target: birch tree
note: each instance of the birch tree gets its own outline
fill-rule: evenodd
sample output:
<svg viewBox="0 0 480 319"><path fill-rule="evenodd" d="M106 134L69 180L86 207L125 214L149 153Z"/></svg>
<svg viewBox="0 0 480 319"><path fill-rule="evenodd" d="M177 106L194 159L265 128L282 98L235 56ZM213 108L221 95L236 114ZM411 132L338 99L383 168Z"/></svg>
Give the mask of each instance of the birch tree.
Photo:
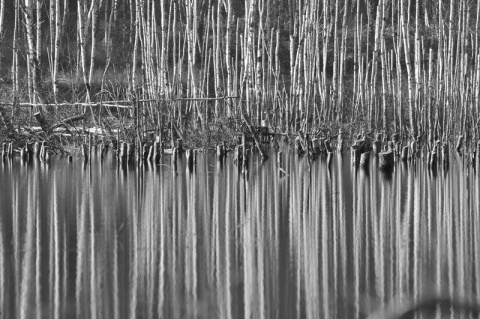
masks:
<svg viewBox="0 0 480 319"><path fill-rule="evenodd" d="M409 117L411 129L413 136L417 135L416 134L415 128L414 111L414 100L413 102L414 94L414 86L415 82L411 64L410 53L410 43L408 23L405 19L404 1L401 1L400 12L400 19L403 42L404 45L405 61L407 69L408 81L408 99Z"/></svg>
<svg viewBox="0 0 480 319"><path fill-rule="evenodd" d="M23 0L23 11L25 22L25 26L27 38L27 45L28 49L27 54L27 59L29 67L28 77L29 81L29 86L31 87L30 102L32 103L36 103L39 96L38 88L39 76L39 70L35 44L34 31L34 14L33 0Z"/></svg>
<svg viewBox="0 0 480 319"><path fill-rule="evenodd" d="M18 58L17 39L19 20L19 0L14 0L14 20L13 39L12 48L13 46L12 53L12 68L11 72L12 74L13 90L15 97L17 96L19 83L18 82Z"/></svg>
<svg viewBox="0 0 480 319"><path fill-rule="evenodd" d="M223 0L223 4L227 13L227 25L226 29L225 50L225 62L227 74L227 84L226 91L228 96L233 96L232 89L233 91L232 75L233 71L232 70L232 64L230 56L230 49L233 26L232 2L233 0ZM228 116L230 116L230 100L227 101L229 107L228 108Z"/></svg>
<svg viewBox="0 0 480 319"><path fill-rule="evenodd" d="M42 10L43 0L37 0L36 3L36 22L35 26L36 30L36 58L39 64L41 63L42 55L42 13L41 15Z"/></svg>
<svg viewBox="0 0 480 319"><path fill-rule="evenodd" d="M96 41L95 34L97 30L97 17L98 5L97 0L92 0L91 7L89 11L89 20L91 20L91 43L90 64L88 82L89 88L91 84L92 83L95 65L94 61L95 57L96 47Z"/></svg>
<svg viewBox="0 0 480 319"><path fill-rule="evenodd" d="M89 11L87 1L77 0L78 20L77 34L79 51L77 55L80 59L80 67L85 85L86 89L86 94L87 101L90 101L91 96L90 78L87 72L87 66L86 61L87 57L86 48L87 41L86 34L88 26L90 23L93 7L95 0L92 1Z"/></svg>
<svg viewBox="0 0 480 319"><path fill-rule="evenodd" d="M166 60L168 56L167 53L167 38L166 17L165 0L160 0L161 26L161 46L160 69L160 87L161 93L166 94L167 92L166 87L167 77L166 72L167 64Z"/></svg>
<svg viewBox="0 0 480 319"><path fill-rule="evenodd" d="M62 24L61 26L62 21L60 17L60 0L55 0L55 34L53 68L52 80L53 84L54 96L56 100L58 89L58 82L59 56L61 40L61 34Z"/></svg>

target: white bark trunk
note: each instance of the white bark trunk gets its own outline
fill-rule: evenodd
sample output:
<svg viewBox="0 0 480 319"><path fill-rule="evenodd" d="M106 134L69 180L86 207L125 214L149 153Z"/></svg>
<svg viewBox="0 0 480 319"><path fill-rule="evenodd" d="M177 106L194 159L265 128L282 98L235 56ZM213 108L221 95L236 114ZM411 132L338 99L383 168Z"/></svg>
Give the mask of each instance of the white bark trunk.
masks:
<svg viewBox="0 0 480 319"><path fill-rule="evenodd" d="M96 24L97 16L97 0L92 0L92 4L90 10L89 16L91 16L91 46L90 65L88 83L90 86L91 84L93 79L94 69L95 65L94 62L96 47L96 42L95 35L97 27L97 22Z"/></svg>
<svg viewBox="0 0 480 319"><path fill-rule="evenodd" d="M2 45L3 35L4 15L5 9L5 2L4 0L0 0L0 46ZM1 69L1 65L2 55L0 51L0 67Z"/></svg>
<svg viewBox="0 0 480 319"><path fill-rule="evenodd" d="M55 100L57 95L58 87L57 83L58 79L58 66L60 46L61 32L61 28L60 5L60 0L55 0L55 45L54 50L53 73L53 84L54 94Z"/></svg>
<svg viewBox="0 0 480 319"><path fill-rule="evenodd" d="M30 100L31 103L36 103L38 97L37 82L38 63L37 60L36 50L33 26L34 28L33 15L34 10L33 5L33 0L24 0L23 13L24 13L26 33L27 35L27 44L28 48L27 57L29 65L29 72L28 76L31 89Z"/></svg>
<svg viewBox="0 0 480 319"><path fill-rule="evenodd" d="M38 63L41 63L42 47L42 29L41 31L42 18L41 11L43 0L37 0L36 3L36 57L38 61Z"/></svg>

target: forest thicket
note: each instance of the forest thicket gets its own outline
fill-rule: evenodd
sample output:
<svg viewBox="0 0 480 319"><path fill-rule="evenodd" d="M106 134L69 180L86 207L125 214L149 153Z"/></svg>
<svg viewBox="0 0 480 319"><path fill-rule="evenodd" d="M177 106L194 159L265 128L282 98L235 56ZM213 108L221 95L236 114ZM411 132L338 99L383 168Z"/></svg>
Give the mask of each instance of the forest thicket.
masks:
<svg viewBox="0 0 480 319"><path fill-rule="evenodd" d="M258 126L265 119L274 130L285 132L302 130L308 132L359 122L364 130L395 131L409 135L426 134L448 137L461 132L472 137L478 137L480 86L480 2L472 0L373 0L33 0L1 0L0 24L1 44L0 55L2 117L5 123L22 117L22 106L33 106L37 120L44 124L61 120L63 102L77 104L71 110L89 114L95 123L106 123L101 117L122 117L121 107L128 107L136 128L145 131L174 126L179 132L208 126L220 121L245 119Z"/></svg>

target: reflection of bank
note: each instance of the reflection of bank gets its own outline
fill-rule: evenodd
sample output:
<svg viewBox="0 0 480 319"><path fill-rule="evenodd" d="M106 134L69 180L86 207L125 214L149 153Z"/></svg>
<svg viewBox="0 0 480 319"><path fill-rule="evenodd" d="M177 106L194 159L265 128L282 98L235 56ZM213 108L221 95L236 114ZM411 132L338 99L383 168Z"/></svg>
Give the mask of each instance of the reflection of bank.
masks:
<svg viewBox="0 0 480 319"><path fill-rule="evenodd" d="M368 316L367 319L388 319L413 318L416 314L425 313L433 314L438 313L451 314L452 311L457 314L461 313L475 317L480 315L480 304L475 298L462 296L462 293L456 292L453 296L451 292L442 294L433 292L419 297L398 297L392 300L386 305Z"/></svg>

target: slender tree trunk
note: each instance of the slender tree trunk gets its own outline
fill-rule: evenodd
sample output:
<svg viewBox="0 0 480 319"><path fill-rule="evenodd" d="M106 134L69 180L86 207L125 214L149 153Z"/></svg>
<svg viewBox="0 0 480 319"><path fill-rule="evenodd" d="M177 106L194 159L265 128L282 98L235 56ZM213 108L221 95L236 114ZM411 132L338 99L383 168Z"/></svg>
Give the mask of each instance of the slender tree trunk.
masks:
<svg viewBox="0 0 480 319"><path fill-rule="evenodd" d="M36 3L36 27L35 25L36 31L36 58L38 62L39 66L41 64L42 56L42 10L43 0L37 0Z"/></svg>
<svg viewBox="0 0 480 319"><path fill-rule="evenodd" d="M405 19L404 1L401 1L401 7L400 18L402 30L403 43L404 45L405 61L407 69L408 81L408 105L409 111L410 129L412 136L416 136L416 131L414 113L414 88L415 82L414 75L412 71L410 55L410 48L409 29L407 23Z"/></svg>
<svg viewBox="0 0 480 319"><path fill-rule="evenodd" d="M33 0L24 0L23 10L25 21L25 25L27 37L27 44L28 48L27 57L30 69L29 75L28 76L30 84L32 88L32 95L30 98L31 103L36 103L39 97L38 87L37 87L39 80L39 73L34 34L34 19Z"/></svg>
<svg viewBox="0 0 480 319"><path fill-rule="evenodd" d="M166 6L165 0L160 0L161 23L161 46L160 69L160 93L165 94L167 93L167 57L168 59L167 52L167 39L166 16L166 10L165 6Z"/></svg>
<svg viewBox="0 0 480 319"><path fill-rule="evenodd" d="M12 48L13 46L12 59L12 79L14 96L17 97L19 84L18 81L18 56L17 39L18 35L19 15L19 0L13 0L15 1L14 6L14 20L13 39Z"/></svg>
<svg viewBox="0 0 480 319"><path fill-rule="evenodd" d="M3 42L3 35L4 29L3 31L4 23L5 4L5 0L0 0L0 47L2 46ZM2 61L2 53L0 50L0 67L1 69Z"/></svg>
<svg viewBox="0 0 480 319"><path fill-rule="evenodd" d="M91 16L91 44L90 65L88 81L90 87L93 80L94 71L95 67L96 40L95 34L97 30L97 12L98 6L97 1L99 0L92 0L91 8L90 9L89 16Z"/></svg>
<svg viewBox="0 0 480 319"><path fill-rule="evenodd" d="M232 77L233 72L232 71L232 66L230 54L230 49L232 33L233 25L232 2L232 0L224 0L223 2L227 15L226 39L225 42L225 60L227 75L227 84L226 91L228 96L233 95L232 90L233 90ZM231 110L230 111L231 105L230 99L227 100L228 106L228 111L227 115L230 116Z"/></svg>
<svg viewBox="0 0 480 319"><path fill-rule="evenodd" d="M37 103L42 104L44 103L42 93L40 87L41 78L40 77L39 64L37 59L34 32L34 11L33 0L24 0L23 6L23 10L25 21L25 25L27 37L27 43L28 47L27 58L29 66L28 78L32 89L32 93L30 97L30 102L35 104ZM45 120L44 113L44 106L35 106L35 116L45 133L48 133L48 127Z"/></svg>
<svg viewBox="0 0 480 319"><path fill-rule="evenodd" d="M52 80L53 84L54 96L55 100L57 99L58 87L59 54L60 50L61 40L61 27L60 6L60 0L55 0L55 43L54 48L53 71Z"/></svg>
<svg viewBox="0 0 480 319"><path fill-rule="evenodd" d="M48 19L49 17L49 48L47 49L48 53L48 57L51 71L52 75L54 73L53 68L54 68L54 64L53 60L55 52L55 33L56 25L55 21L56 15L56 10L55 12L56 7L55 4L56 0L50 0Z"/></svg>
<svg viewBox="0 0 480 319"><path fill-rule="evenodd" d="M67 20L69 19L70 1L71 0L64 0L63 9L63 13L61 29L60 34L63 34L64 30L65 31L67 24Z"/></svg>
<svg viewBox="0 0 480 319"><path fill-rule="evenodd" d="M251 116L251 91L253 87L253 70L254 62L253 58L254 50L254 37L255 33L254 26L254 12L256 5L256 0L250 0L245 3L246 11L245 23L246 43L244 50L244 56L246 57L244 61L244 82L246 86L246 100L248 112L248 116Z"/></svg>
<svg viewBox="0 0 480 319"><path fill-rule="evenodd" d="M132 84L131 90L130 88L131 93L135 92L137 84L136 76L137 68L137 55L139 43L140 23L140 6L139 2L137 2L135 8L135 15L134 26L133 28L135 33L134 34L134 41L132 61L132 80L131 86Z"/></svg>
<svg viewBox="0 0 480 319"><path fill-rule="evenodd" d="M78 24L77 32L78 34L78 41L77 45L79 50L78 54L80 59L80 66L79 70L81 71L85 85L86 89L86 98L89 103L91 96L90 84L87 71L86 56L86 29L89 23L87 14L87 4L81 0L77 0Z"/></svg>
<svg viewBox="0 0 480 319"><path fill-rule="evenodd" d="M221 27L220 29L221 22L221 12L220 10L222 6L218 5L216 15L216 21L213 21L214 17L214 12L212 12L212 25L215 29L214 49L214 70L215 75L214 77L215 81L214 86L215 84L215 97L220 98L222 89L221 86L220 53L220 47L221 49L220 40ZM220 101L216 99L215 104L215 116L218 117L220 112Z"/></svg>

